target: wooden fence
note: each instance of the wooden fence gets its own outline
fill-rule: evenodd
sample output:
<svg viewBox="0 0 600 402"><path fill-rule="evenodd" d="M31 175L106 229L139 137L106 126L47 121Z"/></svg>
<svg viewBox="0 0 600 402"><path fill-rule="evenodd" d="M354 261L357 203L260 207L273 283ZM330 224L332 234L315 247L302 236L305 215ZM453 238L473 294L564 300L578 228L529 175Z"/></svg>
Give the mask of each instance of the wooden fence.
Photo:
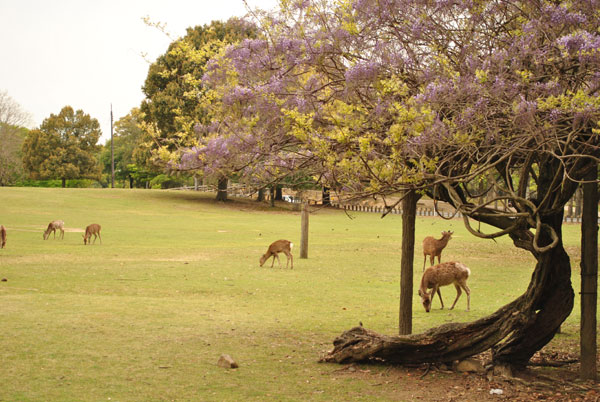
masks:
<svg viewBox="0 0 600 402"><path fill-rule="evenodd" d="M335 208L356 212L366 212L382 214L387 210L384 206L374 205L350 204L343 204L336 202L332 202L331 206ZM416 216L440 216L447 219L458 218L462 218L462 214L458 212L453 212L441 210L436 212L435 209L426 207L417 207L416 212ZM257 192L242 185L231 184L228 188L228 195L234 197L250 198ZM204 192L217 192L217 187L210 185L200 185L196 186L187 186L176 188L172 190L194 190ZM566 223L581 223L581 217L569 217L565 214L563 221ZM284 202L288 202L296 204L302 202L296 197L288 197L284 196ZM402 215L402 210L399 208L393 208L388 214ZM315 200L308 200L308 205L322 205ZM264 196L269 196L267 191Z"/></svg>

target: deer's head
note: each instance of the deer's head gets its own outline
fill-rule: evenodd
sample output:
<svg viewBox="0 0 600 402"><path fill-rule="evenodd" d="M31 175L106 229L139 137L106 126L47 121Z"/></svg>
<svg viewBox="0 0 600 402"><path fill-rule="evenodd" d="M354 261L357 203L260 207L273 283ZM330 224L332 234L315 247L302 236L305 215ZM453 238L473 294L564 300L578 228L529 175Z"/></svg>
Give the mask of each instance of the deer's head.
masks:
<svg viewBox="0 0 600 402"><path fill-rule="evenodd" d="M430 312L431 307L432 303L432 299L431 294L425 291L419 290L418 293L421 298L422 303L426 311L426 312Z"/></svg>

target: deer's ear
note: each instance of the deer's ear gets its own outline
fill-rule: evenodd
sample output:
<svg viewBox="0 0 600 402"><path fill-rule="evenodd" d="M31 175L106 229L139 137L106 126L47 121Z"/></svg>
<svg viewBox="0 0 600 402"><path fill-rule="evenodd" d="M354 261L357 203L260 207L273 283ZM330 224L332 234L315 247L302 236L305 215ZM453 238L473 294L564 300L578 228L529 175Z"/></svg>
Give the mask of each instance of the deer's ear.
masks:
<svg viewBox="0 0 600 402"><path fill-rule="evenodd" d="M422 292L419 288L418 293L419 294L417 295L422 296Z"/></svg>

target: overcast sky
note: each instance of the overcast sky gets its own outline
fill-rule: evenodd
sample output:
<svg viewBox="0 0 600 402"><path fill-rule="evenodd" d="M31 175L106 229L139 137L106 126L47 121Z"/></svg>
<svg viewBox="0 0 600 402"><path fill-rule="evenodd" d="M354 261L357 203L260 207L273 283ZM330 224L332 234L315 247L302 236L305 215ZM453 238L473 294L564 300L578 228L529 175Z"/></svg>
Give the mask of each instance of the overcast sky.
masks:
<svg viewBox="0 0 600 402"><path fill-rule="evenodd" d="M152 61L165 52L171 40L155 28L149 27L142 21L147 15L151 21L166 23L166 31L174 38L184 36L186 27L207 24L214 20L226 20L232 16L243 16L247 12L242 0L14 0L0 0L0 91L4 91L32 116L32 127L38 127L51 113L58 114L66 104L83 111L99 121L103 132L102 145L110 135L110 112L111 102L115 121L124 116L134 107L139 106L144 97L141 91L149 66L148 61ZM247 0L252 8L273 9L278 0Z"/></svg>

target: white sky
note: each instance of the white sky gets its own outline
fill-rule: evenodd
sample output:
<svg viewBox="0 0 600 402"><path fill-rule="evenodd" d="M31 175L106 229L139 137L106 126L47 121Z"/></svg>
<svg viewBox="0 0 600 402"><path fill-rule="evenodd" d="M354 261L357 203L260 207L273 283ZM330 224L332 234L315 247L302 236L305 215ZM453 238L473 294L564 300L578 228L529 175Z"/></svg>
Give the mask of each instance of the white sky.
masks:
<svg viewBox="0 0 600 402"><path fill-rule="evenodd" d="M243 0L19 0L0 0L0 91L5 91L34 119L30 127L37 127L51 114L58 114L65 105L82 110L100 122L103 134L100 144L110 137L110 107L112 102L114 121L126 115L134 107L139 106L144 97L141 89L149 67L148 60L152 61L165 52L171 40L157 29L146 25L141 18L148 16L152 22L166 23L166 31L174 38L184 36L186 27L207 24L214 20L226 20L232 16L243 16L247 13ZM278 0L247 0L251 8L273 9Z"/></svg>

